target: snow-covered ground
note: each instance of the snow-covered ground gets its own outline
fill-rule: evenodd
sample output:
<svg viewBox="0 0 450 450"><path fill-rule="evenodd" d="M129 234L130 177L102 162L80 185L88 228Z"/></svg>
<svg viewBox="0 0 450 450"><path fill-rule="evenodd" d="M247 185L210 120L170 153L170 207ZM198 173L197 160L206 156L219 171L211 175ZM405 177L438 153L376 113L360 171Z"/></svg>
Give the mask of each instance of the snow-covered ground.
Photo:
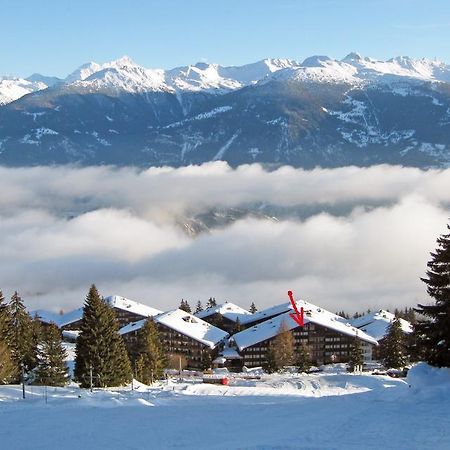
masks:
<svg viewBox="0 0 450 450"><path fill-rule="evenodd" d="M420 363L411 370L407 380L393 379L385 376L357 375L334 371L308 375L265 375L259 380L231 379L230 386L203 384L197 379L170 380L166 383L150 388L138 384L132 392L130 388L88 391L73 386L65 388L48 388L46 401L44 387L27 387L27 399L21 400L21 386L0 386L0 449L141 449L184 448L307 449L450 449L450 430L448 426L448 413L450 409L450 369L437 370Z"/></svg>

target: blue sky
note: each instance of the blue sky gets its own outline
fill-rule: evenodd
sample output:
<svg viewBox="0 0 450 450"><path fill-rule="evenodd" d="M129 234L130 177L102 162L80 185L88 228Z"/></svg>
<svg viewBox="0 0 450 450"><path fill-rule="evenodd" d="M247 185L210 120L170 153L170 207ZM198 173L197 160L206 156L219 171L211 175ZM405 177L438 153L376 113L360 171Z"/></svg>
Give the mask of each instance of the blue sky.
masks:
<svg viewBox="0 0 450 450"><path fill-rule="evenodd" d="M146 0L39 0L0 0L0 74L27 76L36 71L44 74L64 76L83 63L89 61L104 62L126 54L138 63L147 67L169 68L203 60L229 65L237 65L269 57L285 57L300 60L315 53L341 58L351 51L382 59L400 55L419 57L438 58L450 63L450 0L267 0L168 0L162 1Z"/></svg>

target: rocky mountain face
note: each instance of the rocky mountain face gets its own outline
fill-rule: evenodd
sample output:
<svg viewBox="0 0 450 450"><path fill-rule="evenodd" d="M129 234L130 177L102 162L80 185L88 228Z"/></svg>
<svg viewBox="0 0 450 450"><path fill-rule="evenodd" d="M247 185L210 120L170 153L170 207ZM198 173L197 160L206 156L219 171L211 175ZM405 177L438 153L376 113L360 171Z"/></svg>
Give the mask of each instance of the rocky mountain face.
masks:
<svg viewBox="0 0 450 450"><path fill-rule="evenodd" d="M340 61L322 56L310 57L301 63L284 59L270 59L238 67L227 67L202 63L170 70L146 69L125 58L105 64L88 63L62 80L35 74L27 80L0 80L0 165L66 164L166 165L177 166L223 159L234 166L256 162L271 165L291 164L298 167L364 165L384 163L423 167L442 167L450 165L450 67L442 62L402 57L382 62L352 54Z"/></svg>

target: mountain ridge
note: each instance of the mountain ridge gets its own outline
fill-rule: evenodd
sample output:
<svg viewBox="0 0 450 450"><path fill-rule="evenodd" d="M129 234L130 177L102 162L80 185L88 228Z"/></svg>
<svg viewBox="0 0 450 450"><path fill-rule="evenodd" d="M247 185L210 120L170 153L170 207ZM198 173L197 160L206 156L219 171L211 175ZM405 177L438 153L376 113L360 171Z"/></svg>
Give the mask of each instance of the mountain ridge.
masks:
<svg viewBox="0 0 450 450"><path fill-rule="evenodd" d="M377 164L383 163L430 167L447 167L450 163L450 66L437 60L397 57L382 61L351 53L341 60L319 55L308 57L301 63L294 60L269 58L250 64L226 67L202 62L169 70L144 68L126 57L105 64L89 63L81 66L62 80L34 74L32 80L15 79L19 87L7 80L1 80L5 87L32 91L0 106L0 164L12 165L61 164L173 165L199 164L206 161L222 159L233 165L255 162L274 165L287 164L304 167ZM52 85L44 88L46 77Z"/></svg>

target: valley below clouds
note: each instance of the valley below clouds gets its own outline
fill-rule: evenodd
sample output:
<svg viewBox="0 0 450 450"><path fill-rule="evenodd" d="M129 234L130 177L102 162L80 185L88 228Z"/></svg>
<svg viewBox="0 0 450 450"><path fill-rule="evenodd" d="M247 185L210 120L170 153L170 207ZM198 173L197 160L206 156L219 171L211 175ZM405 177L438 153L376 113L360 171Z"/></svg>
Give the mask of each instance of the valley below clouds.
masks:
<svg viewBox="0 0 450 450"><path fill-rule="evenodd" d="M2 191L0 198L0 287L8 298L17 289L31 309L67 310L80 306L91 283L96 283L102 295L119 294L162 309L176 308L182 297L193 305L212 296L219 302L229 300L247 308L253 300L259 308L287 301L286 292L290 289L297 296L335 311L343 309L351 313L359 310L408 306L427 301L425 288L419 277L425 275L427 262L440 234L446 232L450 201L450 170L424 170L383 165L366 168L351 167L307 170L284 167L269 171L256 164L232 168L222 161L199 166L141 169L104 167L68 167L0 168Z"/></svg>

